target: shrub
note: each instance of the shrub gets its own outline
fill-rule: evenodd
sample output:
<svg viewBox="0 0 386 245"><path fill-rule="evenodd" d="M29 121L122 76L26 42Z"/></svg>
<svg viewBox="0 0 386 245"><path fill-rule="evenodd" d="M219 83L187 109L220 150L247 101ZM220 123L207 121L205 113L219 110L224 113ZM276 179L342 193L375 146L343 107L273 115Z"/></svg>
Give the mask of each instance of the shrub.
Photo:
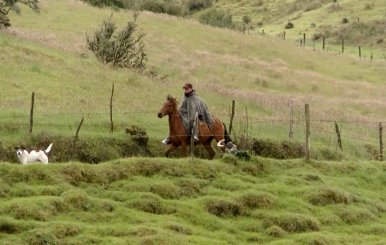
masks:
<svg viewBox="0 0 386 245"><path fill-rule="evenodd" d="M341 23L345 24L349 23L349 20L347 18L343 18L341 21Z"/></svg>
<svg viewBox="0 0 386 245"><path fill-rule="evenodd" d="M184 5L190 12L204 9L208 8L212 6L213 2L212 0L185 0L184 3Z"/></svg>
<svg viewBox="0 0 386 245"><path fill-rule="evenodd" d="M147 145L149 138L147 135L146 131L144 128L134 125L133 124L130 128L126 128L126 133L130 134L132 138L132 140L141 146L147 146Z"/></svg>
<svg viewBox="0 0 386 245"><path fill-rule="evenodd" d="M199 22L205 24L206 24L217 27L221 27L230 28L234 27L234 24L231 15L224 12L225 11L218 10L211 8L202 13L199 17Z"/></svg>
<svg viewBox="0 0 386 245"><path fill-rule="evenodd" d="M288 22L285 26L285 29L290 29L294 28L294 24L292 22Z"/></svg>
<svg viewBox="0 0 386 245"><path fill-rule="evenodd" d="M93 6L100 7L109 6L111 7L124 8L124 4L119 0L82 0L82 1L87 3Z"/></svg>
<svg viewBox="0 0 386 245"><path fill-rule="evenodd" d="M299 158L304 157L305 153L303 145L299 143L285 140L280 142L275 141L267 139L254 139L252 147L254 153L260 156L266 157L270 157L280 159L295 158Z"/></svg>
<svg viewBox="0 0 386 245"><path fill-rule="evenodd" d="M133 21L129 21L124 29L113 36L116 29L115 25L111 19L105 20L99 30L97 30L92 38L87 35L87 46L96 56L99 60L106 64L111 64L117 67L133 68L142 70L146 68L147 55L144 50L144 44L143 40L144 34L141 32L137 33L137 26L136 22L137 18L137 14L134 14L134 18Z"/></svg>
<svg viewBox="0 0 386 245"><path fill-rule="evenodd" d="M179 16L182 15L182 6L172 2L159 2L151 0L147 0L147 1L142 2L140 8L141 10L145 10L150 11L156 13L163 13L171 15Z"/></svg>

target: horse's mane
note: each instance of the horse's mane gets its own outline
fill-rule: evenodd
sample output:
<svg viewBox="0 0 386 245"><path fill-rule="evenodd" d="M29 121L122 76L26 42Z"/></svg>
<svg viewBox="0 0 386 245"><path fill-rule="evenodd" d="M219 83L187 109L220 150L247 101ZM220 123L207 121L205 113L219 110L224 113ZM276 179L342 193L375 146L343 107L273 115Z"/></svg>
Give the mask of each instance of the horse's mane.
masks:
<svg viewBox="0 0 386 245"><path fill-rule="evenodd" d="M175 98L177 97L171 97L173 96L169 95L167 96L167 100L177 105L178 103L177 99Z"/></svg>

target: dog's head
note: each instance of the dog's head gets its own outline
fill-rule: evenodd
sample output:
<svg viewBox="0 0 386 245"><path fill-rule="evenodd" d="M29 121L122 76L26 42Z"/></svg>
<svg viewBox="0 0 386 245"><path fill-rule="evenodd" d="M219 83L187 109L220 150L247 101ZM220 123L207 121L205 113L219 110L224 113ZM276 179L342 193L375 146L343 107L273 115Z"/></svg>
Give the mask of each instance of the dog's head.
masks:
<svg viewBox="0 0 386 245"><path fill-rule="evenodd" d="M18 157L22 156L25 149L25 147L23 146L19 146L21 147L16 147L14 148Z"/></svg>

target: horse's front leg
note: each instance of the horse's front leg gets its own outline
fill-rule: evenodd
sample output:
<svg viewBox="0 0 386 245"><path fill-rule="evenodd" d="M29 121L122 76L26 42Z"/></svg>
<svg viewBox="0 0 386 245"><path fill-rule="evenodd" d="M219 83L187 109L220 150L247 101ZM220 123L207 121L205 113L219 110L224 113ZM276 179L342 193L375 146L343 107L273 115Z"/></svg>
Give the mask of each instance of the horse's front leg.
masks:
<svg viewBox="0 0 386 245"><path fill-rule="evenodd" d="M187 157L187 144L186 143L182 143L181 146L181 153L182 157Z"/></svg>
<svg viewBox="0 0 386 245"><path fill-rule="evenodd" d="M169 157L170 153L176 149L177 147L177 146L173 144L169 144L167 147L166 151L165 152L165 156L168 157Z"/></svg>

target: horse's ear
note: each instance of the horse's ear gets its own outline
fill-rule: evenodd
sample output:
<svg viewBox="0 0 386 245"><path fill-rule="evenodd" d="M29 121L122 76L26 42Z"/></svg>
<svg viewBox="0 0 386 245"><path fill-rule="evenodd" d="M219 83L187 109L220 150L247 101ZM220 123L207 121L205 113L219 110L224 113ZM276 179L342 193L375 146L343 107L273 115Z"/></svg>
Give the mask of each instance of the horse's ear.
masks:
<svg viewBox="0 0 386 245"><path fill-rule="evenodd" d="M167 100L171 101L170 100L173 98L169 95L167 95Z"/></svg>

